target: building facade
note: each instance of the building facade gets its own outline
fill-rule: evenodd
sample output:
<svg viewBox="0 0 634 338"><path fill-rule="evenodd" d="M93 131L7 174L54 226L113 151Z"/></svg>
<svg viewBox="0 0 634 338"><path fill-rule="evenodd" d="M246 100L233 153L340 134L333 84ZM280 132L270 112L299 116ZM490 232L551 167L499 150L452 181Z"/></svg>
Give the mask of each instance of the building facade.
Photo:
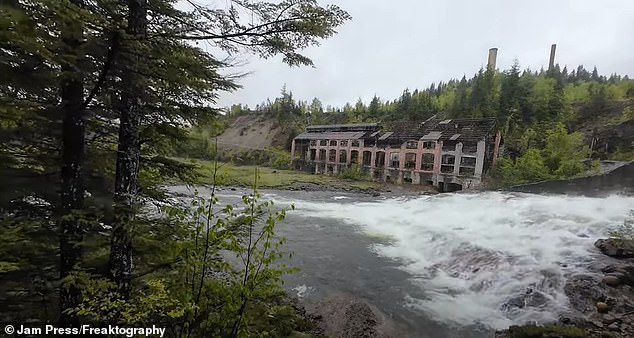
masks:
<svg viewBox="0 0 634 338"><path fill-rule="evenodd" d="M496 120L492 118L468 119L443 119L435 116L422 123L411 122L384 124L376 123L308 126L305 132L294 138L291 151L292 165L295 169L309 171L319 174L337 174L346 168L354 166L360 168L363 173L383 182L402 184L427 184L436 186L441 191L469 190L480 187L484 176L499 154L501 139L500 133L496 129Z"/></svg>

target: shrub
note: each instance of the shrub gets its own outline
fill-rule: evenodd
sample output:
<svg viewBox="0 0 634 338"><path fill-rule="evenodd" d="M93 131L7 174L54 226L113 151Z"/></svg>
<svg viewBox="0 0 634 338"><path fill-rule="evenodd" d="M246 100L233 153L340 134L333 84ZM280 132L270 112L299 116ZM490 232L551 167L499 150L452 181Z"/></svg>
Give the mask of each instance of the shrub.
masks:
<svg viewBox="0 0 634 338"><path fill-rule="evenodd" d="M364 178L363 175L361 168L358 164L352 164L342 169L340 173L339 172L339 177L346 179L356 180L360 180Z"/></svg>

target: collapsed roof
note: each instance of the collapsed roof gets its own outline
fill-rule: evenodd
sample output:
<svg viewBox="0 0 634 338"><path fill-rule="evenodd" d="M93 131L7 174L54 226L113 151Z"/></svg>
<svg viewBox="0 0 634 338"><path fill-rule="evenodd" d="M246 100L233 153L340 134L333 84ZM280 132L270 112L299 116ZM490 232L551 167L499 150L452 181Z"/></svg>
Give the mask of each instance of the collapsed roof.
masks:
<svg viewBox="0 0 634 338"><path fill-rule="evenodd" d="M496 127L496 118L475 118L443 119L439 115L435 115L422 123L409 121L399 122L326 125L308 126L305 132L295 137L295 140L353 140L357 139L372 140L378 143L399 144L409 140L438 141L475 142L485 139L494 135Z"/></svg>

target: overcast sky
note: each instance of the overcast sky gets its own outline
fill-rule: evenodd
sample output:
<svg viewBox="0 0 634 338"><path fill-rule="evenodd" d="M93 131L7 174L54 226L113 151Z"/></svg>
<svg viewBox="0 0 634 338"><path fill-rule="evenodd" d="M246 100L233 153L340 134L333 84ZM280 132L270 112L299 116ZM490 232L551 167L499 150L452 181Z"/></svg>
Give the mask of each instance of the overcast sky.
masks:
<svg viewBox="0 0 634 338"><path fill-rule="evenodd" d="M551 43L557 43L557 63L574 67L582 63L590 71L595 64L601 74L617 73L634 77L634 0L332 0L328 1L320 0L321 4L334 3L348 11L354 18L340 27L338 34L305 52L315 62L315 67L291 68L281 62L281 57L264 61L253 56L238 70L252 73L239 81L244 88L234 92L222 94L219 103L222 107L237 103L245 103L252 107L268 98L277 97L284 83L297 99L308 100L318 96L325 105L341 106L347 102L355 103L360 96L367 104L375 94L384 99L394 100L406 89L424 88L432 83L472 75L485 65L489 47L499 47L497 67L503 70L509 68L516 57L523 68L539 69L547 66Z"/></svg>

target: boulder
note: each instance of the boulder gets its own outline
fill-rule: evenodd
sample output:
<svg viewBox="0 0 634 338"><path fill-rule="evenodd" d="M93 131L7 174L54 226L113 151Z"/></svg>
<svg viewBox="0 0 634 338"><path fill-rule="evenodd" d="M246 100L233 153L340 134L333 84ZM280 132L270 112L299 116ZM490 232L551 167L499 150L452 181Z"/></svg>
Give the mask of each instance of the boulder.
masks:
<svg viewBox="0 0 634 338"><path fill-rule="evenodd" d="M593 244L604 254L611 257L621 259L630 258L634 258L634 244L630 241L623 240L616 238L610 238L606 239L599 239Z"/></svg>
<svg viewBox="0 0 634 338"><path fill-rule="evenodd" d="M605 276L602 281L607 285L613 287L617 287L621 285L621 278L620 280L617 276L609 275L607 276Z"/></svg>
<svg viewBox="0 0 634 338"><path fill-rule="evenodd" d="M602 269L602 272L609 276L617 277L621 282L623 284L634 286L634 265L630 265L626 263L622 264L615 264L609 265Z"/></svg>
<svg viewBox="0 0 634 338"><path fill-rule="evenodd" d="M619 319L614 316L608 314L604 314L602 320L603 324L608 325L610 325L618 321Z"/></svg>
<svg viewBox="0 0 634 338"><path fill-rule="evenodd" d="M606 313L610 310L610 306L607 303L603 302L597 302L596 304L596 308L599 313Z"/></svg>
<svg viewBox="0 0 634 338"><path fill-rule="evenodd" d="M318 324L324 334L329 337L352 338L390 338L404 336L388 318L375 307L363 300L345 295L338 295L322 301L315 307L313 315L322 317Z"/></svg>

